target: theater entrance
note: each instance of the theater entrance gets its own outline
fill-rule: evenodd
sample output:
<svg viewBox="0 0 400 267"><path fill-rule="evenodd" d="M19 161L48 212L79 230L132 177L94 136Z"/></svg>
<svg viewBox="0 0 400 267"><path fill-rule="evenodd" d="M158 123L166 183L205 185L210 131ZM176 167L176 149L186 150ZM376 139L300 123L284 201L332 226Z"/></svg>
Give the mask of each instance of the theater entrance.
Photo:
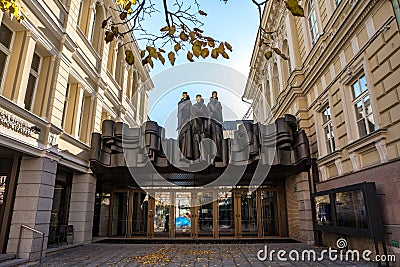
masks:
<svg viewBox="0 0 400 267"><path fill-rule="evenodd" d="M285 203L281 201L283 192L275 187L265 187L254 190L247 188L223 188L204 190L193 189L187 190L168 190L162 189L146 192L139 189L116 190L111 193L109 225L109 237L142 238L175 238L179 239L186 238L198 239L207 238L261 238L274 236L285 236Z"/></svg>

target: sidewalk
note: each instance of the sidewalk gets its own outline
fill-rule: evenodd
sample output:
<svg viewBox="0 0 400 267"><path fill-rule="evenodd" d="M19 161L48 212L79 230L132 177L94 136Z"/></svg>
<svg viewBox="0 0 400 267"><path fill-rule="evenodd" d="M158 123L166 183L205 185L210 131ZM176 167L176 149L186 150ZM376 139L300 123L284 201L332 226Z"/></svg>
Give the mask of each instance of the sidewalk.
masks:
<svg viewBox="0 0 400 267"><path fill-rule="evenodd" d="M361 262L350 263L342 262L333 262L326 259L320 262L280 262L275 259L273 262L267 261L262 262L257 259L257 253L260 249L264 249L264 244L175 244L171 245L167 244L90 244L83 246L69 249L47 255L43 266L128 266L239 266L339 266L376 266L376 264ZM300 243L290 244L285 243L275 244L268 244L268 251L274 249L277 251L281 249L288 251L295 249L298 251L314 249L319 253L321 249L316 247Z"/></svg>

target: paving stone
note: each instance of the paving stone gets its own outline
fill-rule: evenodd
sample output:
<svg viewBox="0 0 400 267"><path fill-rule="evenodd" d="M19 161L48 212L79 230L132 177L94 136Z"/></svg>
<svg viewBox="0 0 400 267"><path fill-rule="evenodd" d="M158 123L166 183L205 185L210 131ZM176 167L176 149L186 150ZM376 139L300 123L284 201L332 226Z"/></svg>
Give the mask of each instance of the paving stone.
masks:
<svg viewBox="0 0 400 267"><path fill-rule="evenodd" d="M301 262L285 261L278 261L276 253L272 260L260 261L257 257L257 253L260 249L264 249L265 244L98 244L94 243L83 246L73 248L47 255L43 266L57 267L82 266L88 267L107 266L129 267L144 266L177 266L181 267L188 266L203 267L230 266L257 266L255 267L275 266L376 266L370 263L332 262L326 256L323 261L315 262L299 261ZM279 243L274 244L267 244L268 251L275 250L276 252L282 249L288 252L291 250L298 250L301 256L301 251L306 250L314 249L318 258L323 248L299 243Z"/></svg>

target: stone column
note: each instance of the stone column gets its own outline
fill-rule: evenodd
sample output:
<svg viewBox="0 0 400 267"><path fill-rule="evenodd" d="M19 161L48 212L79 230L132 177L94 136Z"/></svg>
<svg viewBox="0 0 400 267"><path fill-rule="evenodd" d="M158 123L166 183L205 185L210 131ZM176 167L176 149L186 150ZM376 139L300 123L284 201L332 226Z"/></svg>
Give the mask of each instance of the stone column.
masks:
<svg viewBox="0 0 400 267"><path fill-rule="evenodd" d="M310 191L308 173L304 172L297 175L296 180L296 185L297 189L296 193L298 202L299 214L299 223L300 237L301 241L310 244L314 243L313 223L312 212L311 208Z"/></svg>
<svg viewBox="0 0 400 267"><path fill-rule="evenodd" d="M21 240L19 244L19 237L22 224L26 225L37 230L45 233L44 248L47 249L47 238L49 230L50 219L52 207L54 189L57 167L57 162L48 158L42 157L43 158L23 157L20 168L12 218L7 249L7 253L15 254L19 251L18 256L22 258L28 258L31 260L35 260L39 258L41 246L41 234L35 234L31 231L26 229L22 230Z"/></svg>
<svg viewBox="0 0 400 267"><path fill-rule="evenodd" d="M68 224L73 225L74 231L74 243L89 243L92 239L92 231L93 225L94 209L96 186L96 177L92 174L74 174L72 184L70 201L69 218Z"/></svg>

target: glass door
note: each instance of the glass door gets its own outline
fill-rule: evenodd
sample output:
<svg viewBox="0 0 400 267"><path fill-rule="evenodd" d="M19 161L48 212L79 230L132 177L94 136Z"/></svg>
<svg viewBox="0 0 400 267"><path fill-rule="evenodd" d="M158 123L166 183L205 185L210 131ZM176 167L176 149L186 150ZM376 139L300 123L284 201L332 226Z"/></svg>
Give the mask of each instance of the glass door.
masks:
<svg viewBox="0 0 400 267"><path fill-rule="evenodd" d="M235 232L234 221L234 200L233 193L231 192L218 192L218 228L219 236L233 236Z"/></svg>
<svg viewBox="0 0 400 267"><path fill-rule="evenodd" d="M265 236L275 236L279 235L278 227L279 223L278 218L278 208L277 195L277 191L264 191L264 189L261 193L261 203L263 234Z"/></svg>
<svg viewBox="0 0 400 267"><path fill-rule="evenodd" d="M196 195L198 195L199 204L198 213L198 233L199 237L213 237L214 235L213 215L214 211L213 202L213 193L211 192L200 192Z"/></svg>
<svg viewBox="0 0 400 267"><path fill-rule="evenodd" d="M247 191L242 191L240 192L241 204L241 224L242 236L257 236L258 234L257 219L257 196L256 191L251 192Z"/></svg>
<svg viewBox="0 0 400 267"><path fill-rule="evenodd" d="M148 199L148 195L144 192L139 191L135 191L131 194L133 198L132 202L131 229L131 236L147 236L147 230L148 210L148 203L149 203Z"/></svg>
<svg viewBox="0 0 400 267"><path fill-rule="evenodd" d="M129 191L125 191L121 192L114 192L112 196L112 218L110 236L121 236L127 237L129 233L128 232L128 221L129 199Z"/></svg>
<svg viewBox="0 0 400 267"><path fill-rule="evenodd" d="M171 200L171 193L169 192L155 192L154 196L155 198L155 206L154 211L155 209L154 218L154 237L169 237L170 225L170 216L171 208L170 210Z"/></svg>
<svg viewBox="0 0 400 267"><path fill-rule="evenodd" d="M175 212L174 216L175 222L174 220L175 226L175 237L191 237L191 203L192 201L191 196L192 196L191 192L176 192L175 203Z"/></svg>

